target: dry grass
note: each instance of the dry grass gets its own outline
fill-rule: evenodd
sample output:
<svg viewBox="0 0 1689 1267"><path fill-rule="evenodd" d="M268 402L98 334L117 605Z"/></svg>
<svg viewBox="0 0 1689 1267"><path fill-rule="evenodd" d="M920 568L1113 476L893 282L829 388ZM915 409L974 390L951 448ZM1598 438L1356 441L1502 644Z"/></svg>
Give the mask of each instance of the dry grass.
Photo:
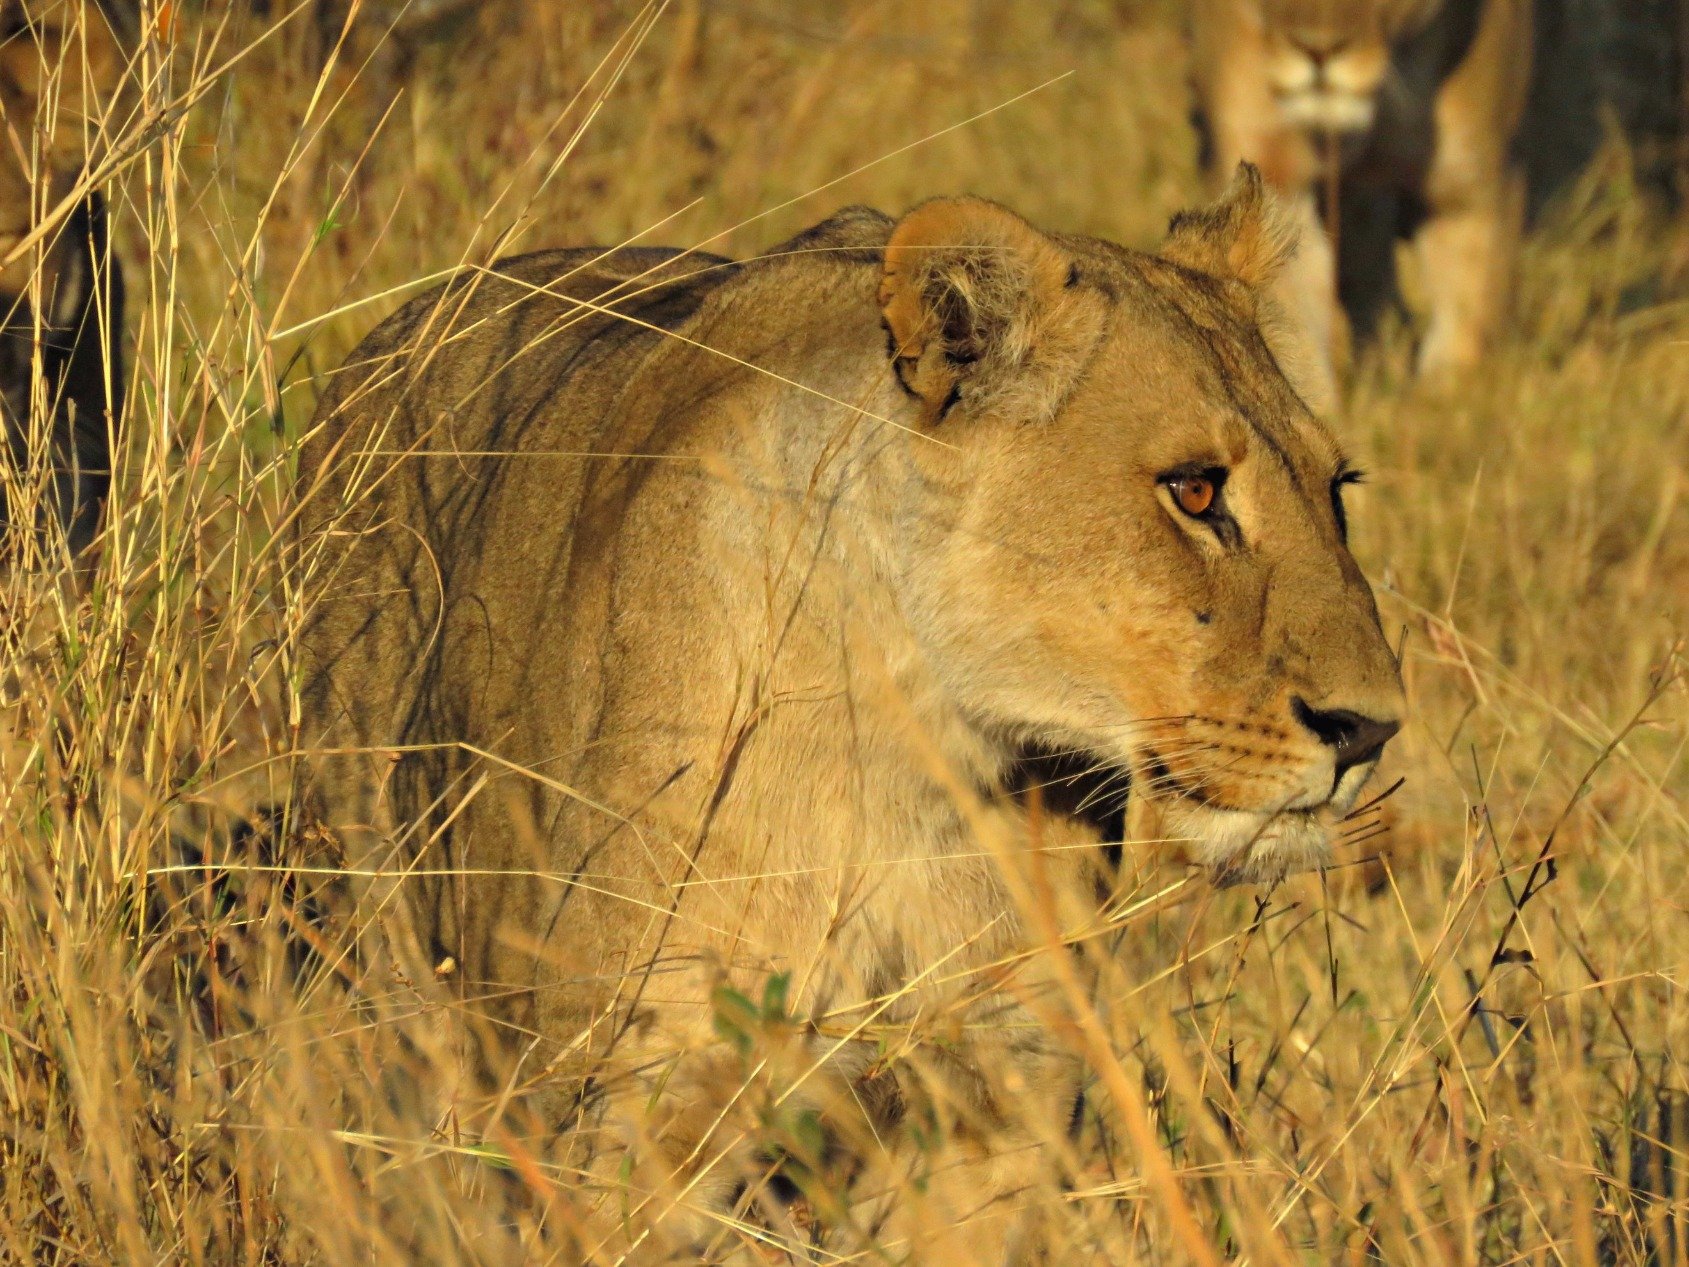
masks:
<svg viewBox="0 0 1689 1267"><path fill-rule="evenodd" d="M80 590L24 570L0 580L0 1260L48 1263L560 1262L586 1196L578 1138L532 1152L449 1088L473 1015L423 1002L404 982L363 976L325 876L284 867L324 861L328 847L290 822L278 833L236 831L262 805L285 805L292 758L286 641L310 582L283 566L291 457L324 371L420 277L520 247L634 237L746 252L853 200L896 210L928 194L969 189L1004 199L1040 222L1144 245L1197 189L1172 4L999 2L599 5L537 0L406 60L364 39L331 55L307 23L180 4L173 46L146 53L138 117L116 149L115 200L130 274L134 393L121 475L99 566ZM1214 892L1147 863L1113 919L1085 1122L1040 1192L1052 1262L1689 1262L1689 773L1689 503L1689 306L1649 290L1665 241L1617 148L1532 238L1520 327L1478 381L1440 398L1405 389L1406 338L1398 331L1361 370L1344 430L1373 477L1355 508L1357 548L1403 638L1413 721L1400 747L1391 856L1263 891ZM740 1095L770 1147L802 1163L812 1127L779 1112L780 1074L797 1024L773 999L723 1001L723 1055L744 1062ZM886 1060L918 1064L944 1035L879 1033ZM720 1256L772 1235L749 1215L721 1225ZM823 1210L844 1184L813 1156L808 1204Z"/></svg>

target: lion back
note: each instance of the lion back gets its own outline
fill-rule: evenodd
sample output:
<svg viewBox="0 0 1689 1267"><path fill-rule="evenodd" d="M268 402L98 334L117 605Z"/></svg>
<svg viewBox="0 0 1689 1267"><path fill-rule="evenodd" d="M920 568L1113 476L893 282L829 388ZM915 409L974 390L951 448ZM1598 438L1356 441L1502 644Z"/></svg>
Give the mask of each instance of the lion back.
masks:
<svg viewBox="0 0 1689 1267"><path fill-rule="evenodd" d="M326 392L299 456L300 564L311 596L300 640L303 723L311 744L346 754L313 762L314 790L332 821L378 824L383 805L425 803L424 789L449 783L461 760L450 751L418 751L397 762L388 753L468 733L475 664L487 656L473 601L488 570L545 572L539 557L502 561L483 558L485 516L506 512L543 462L544 522L534 534L566 572L569 528L594 464L560 457L598 450L597 423L608 414L614 391L665 333L681 325L736 266L716 256L652 249L545 251L469 272L409 303L360 342ZM371 799L377 787L388 793L379 806Z"/></svg>
<svg viewBox="0 0 1689 1267"><path fill-rule="evenodd" d="M317 810L339 830L351 860L382 864L395 838L429 844L429 871L450 869L473 833L453 808L503 760L539 761L549 777L567 778L562 749L589 731L603 683L590 645L611 623L622 517L708 400L744 381L777 391L733 356L674 347L694 340L733 344L744 322L778 343L785 309L824 306L822 279L878 258L892 222L877 212L851 208L750 262L656 249L548 251L470 273L408 304L358 346L325 394L300 458L298 559L308 598L299 644L302 722ZM421 882L406 891L421 901L421 950L462 945L465 935L443 889ZM558 809L544 778L498 788L500 821L550 824ZM515 894L476 903L510 912ZM374 828L360 843L348 838L348 823Z"/></svg>

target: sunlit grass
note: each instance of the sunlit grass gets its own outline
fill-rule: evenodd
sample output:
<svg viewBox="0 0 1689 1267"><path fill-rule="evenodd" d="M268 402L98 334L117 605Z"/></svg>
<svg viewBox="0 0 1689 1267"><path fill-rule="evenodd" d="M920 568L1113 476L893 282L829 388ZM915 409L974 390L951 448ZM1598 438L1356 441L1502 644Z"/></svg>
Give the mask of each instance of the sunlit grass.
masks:
<svg viewBox="0 0 1689 1267"><path fill-rule="evenodd" d="M254 833L261 807L286 807L296 753L289 640L314 580L291 544L293 458L325 373L420 281L518 249L633 238L751 252L851 201L897 211L927 195L968 190L1000 198L1041 224L1152 245L1173 209L1200 197L1172 6L1032 5L580 5L544 0L397 47L365 29L338 43L301 14L264 20L180 5L171 45L150 45L116 129L110 184L130 283L131 411L107 533L88 577L13 569L0 588L0 1260L51 1262L564 1262L594 1193L586 1129L534 1146L515 1094L497 1123L458 1072L486 1026L395 974L342 919L336 841L290 814ZM1354 506L1356 544L1403 657L1413 717L1393 759L1389 837L1360 839L1335 870L1265 891L1212 891L1174 866L1130 854L1121 892L1080 941L1102 975L1096 1002L1071 998L1091 1085L1081 1123L1026 1123L1052 1156L1048 1186L1032 1192L1054 1262L1683 1262L1689 1254L1689 1031L1689 774L1689 306L1655 284L1667 235L1615 150L1531 238L1518 329L1476 380L1444 394L1409 387L1405 330L1361 364L1341 430L1370 477ZM802 1174L795 1215L742 1205L720 1219L719 1257L802 1233L805 1217L865 1220L872 1185L917 1202L933 1177L913 1171L848 1177L784 1094L814 1069L798 1038L872 1041L883 1065L917 1069L956 1037L954 1015L899 1027L871 1015L793 1016L780 988L717 1000L723 1103ZM624 1203L699 1203L627 1174Z"/></svg>

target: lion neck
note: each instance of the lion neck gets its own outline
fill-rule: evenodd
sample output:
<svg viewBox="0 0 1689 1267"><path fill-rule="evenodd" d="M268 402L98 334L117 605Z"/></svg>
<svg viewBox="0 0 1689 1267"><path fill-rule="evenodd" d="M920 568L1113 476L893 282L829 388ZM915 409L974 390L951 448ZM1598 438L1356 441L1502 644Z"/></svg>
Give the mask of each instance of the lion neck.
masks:
<svg viewBox="0 0 1689 1267"><path fill-rule="evenodd" d="M737 426L723 444L708 517L725 529L724 582L766 615L755 625L736 623L724 632L733 644L729 656L735 716L759 715L766 775L742 768L737 777L767 778L771 787L811 784L817 764L848 772L861 783L862 822L850 829L872 836L890 821L881 806L922 806L929 823L944 820L959 838L965 832L958 811L935 809L940 800L986 802L1013 784L1017 751L1008 738L970 714L957 683L946 681L921 626L925 618L914 595L913 571L958 512L960 490L936 486L918 467L913 446L940 442L902 422L903 400L877 359L847 376L857 387L832 384L827 398L781 398L763 425ZM920 833L906 820L894 826L904 843Z"/></svg>

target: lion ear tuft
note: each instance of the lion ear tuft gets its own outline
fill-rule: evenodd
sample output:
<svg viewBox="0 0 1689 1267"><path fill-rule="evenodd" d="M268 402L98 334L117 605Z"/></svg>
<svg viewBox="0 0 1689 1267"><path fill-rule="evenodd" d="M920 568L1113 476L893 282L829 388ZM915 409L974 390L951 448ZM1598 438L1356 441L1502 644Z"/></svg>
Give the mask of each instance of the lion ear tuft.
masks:
<svg viewBox="0 0 1689 1267"><path fill-rule="evenodd" d="M1215 204L1175 216L1160 255L1173 263L1234 284L1232 295L1240 314L1257 325L1281 371L1313 413L1328 416L1336 411L1338 395L1331 360L1335 296L1326 288L1310 284L1305 267L1291 265L1304 243L1317 252L1319 246L1312 236L1324 234L1311 200L1284 203L1266 186L1254 165L1242 162L1223 196Z"/></svg>
<svg viewBox="0 0 1689 1267"><path fill-rule="evenodd" d="M942 421L956 406L1048 416L1058 406L1103 328L1097 298L1076 285L1077 266L1069 251L1007 209L983 199L963 197L933 200L916 207L897 224L886 248L878 296L896 376L910 394L922 401L928 422Z"/></svg>
<svg viewBox="0 0 1689 1267"><path fill-rule="evenodd" d="M1241 161L1228 188L1218 201L1205 208L1183 212L1174 217L1160 254L1172 262L1219 278L1239 281L1254 291L1267 287L1296 250L1300 230L1294 217L1265 186L1257 167Z"/></svg>

